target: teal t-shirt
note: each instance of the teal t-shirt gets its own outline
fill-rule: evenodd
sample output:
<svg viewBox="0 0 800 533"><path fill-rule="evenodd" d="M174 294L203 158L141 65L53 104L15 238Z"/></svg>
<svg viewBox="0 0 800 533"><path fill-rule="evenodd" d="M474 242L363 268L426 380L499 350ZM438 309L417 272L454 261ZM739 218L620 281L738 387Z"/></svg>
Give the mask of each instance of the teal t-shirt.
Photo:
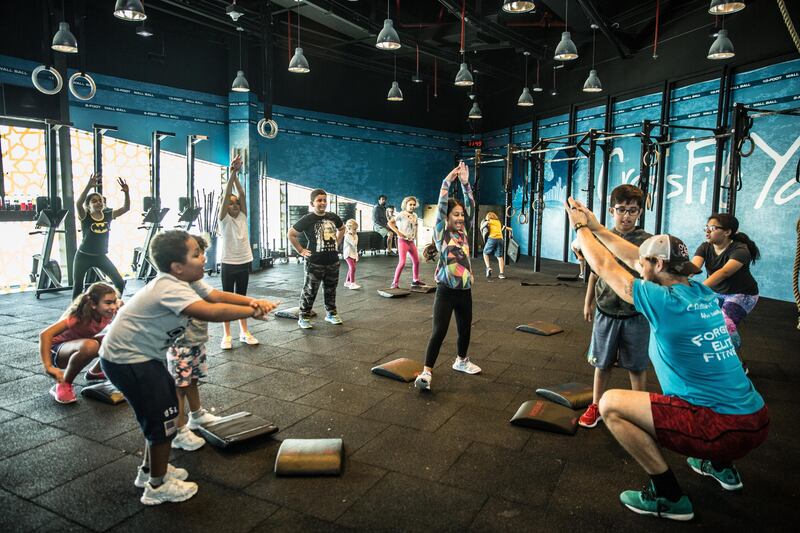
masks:
<svg viewBox="0 0 800 533"><path fill-rule="evenodd" d="M693 405L707 407L718 413L741 415L754 413L763 407L764 401L744 372L726 327L716 294L703 284L689 280L690 285L663 286L636 278L632 289L635 309L646 317L651 327L649 355L664 394L678 397Z"/></svg>

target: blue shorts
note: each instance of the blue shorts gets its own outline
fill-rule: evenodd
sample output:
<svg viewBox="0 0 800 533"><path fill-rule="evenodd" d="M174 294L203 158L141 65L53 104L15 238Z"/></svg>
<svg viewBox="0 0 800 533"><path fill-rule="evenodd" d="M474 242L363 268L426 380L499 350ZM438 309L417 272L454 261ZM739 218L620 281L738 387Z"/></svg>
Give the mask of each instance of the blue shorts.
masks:
<svg viewBox="0 0 800 533"><path fill-rule="evenodd" d="M594 367L605 370L612 368L615 364L631 372L641 372L647 370L649 363L649 349L650 329L649 324L644 316L639 314L626 318L614 318L596 309L594 319L591 342L588 355L589 363Z"/></svg>
<svg viewBox="0 0 800 533"><path fill-rule="evenodd" d="M152 444L169 441L175 436L178 410L175 382L164 364L157 360L132 364L119 364L100 358L102 369L113 385L122 392L135 414L138 422L146 439Z"/></svg>
<svg viewBox="0 0 800 533"><path fill-rule="evenodd" d="M488 238L483 249L483 255L499 257L503 257L504 253L504 244L503 239Z"/></svg>
<svg viewBox="0 0 800 533"><path fill-rule="evenodd" d="M52 363L56 368L60 368L57 361L58 355L60 349L64 343L52 344L50 352Z"/></svg>

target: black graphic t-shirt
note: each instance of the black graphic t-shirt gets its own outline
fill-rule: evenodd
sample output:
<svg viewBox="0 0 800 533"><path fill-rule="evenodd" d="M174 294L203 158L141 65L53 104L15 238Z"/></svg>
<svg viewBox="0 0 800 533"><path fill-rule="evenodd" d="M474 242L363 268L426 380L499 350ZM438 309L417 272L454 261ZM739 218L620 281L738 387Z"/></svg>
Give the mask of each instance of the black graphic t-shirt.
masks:
<svg viewBox="0 0 800 533"><path fill-rule="evenodd" d="M343 226L341 218L334 213L328 212L321 216L312 212L302 217L293 227L297 231L303 233L308 241L307 249L313 253L307 260L312 263L324 265L329 265L338 261L337 230Z"/></svg>
<svg viewBox="0 0 800 533"><path fill-rule="evenodd" d="M102 218L96 221L88 211L86 215L81 221L82 240L78 250L84 253L94 255L103 255L108 253L108 245L110 227L113 216L113 209L107 208L102 211Z"/></svg>

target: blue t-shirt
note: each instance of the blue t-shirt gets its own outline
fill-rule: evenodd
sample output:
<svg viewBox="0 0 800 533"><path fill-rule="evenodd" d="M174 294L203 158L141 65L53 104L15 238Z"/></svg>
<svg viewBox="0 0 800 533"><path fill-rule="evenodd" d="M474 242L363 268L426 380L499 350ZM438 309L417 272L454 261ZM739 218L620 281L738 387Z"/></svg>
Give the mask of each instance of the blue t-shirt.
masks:
<svg viewBox="0 0 800 533"><path fill-rule="evenodd" d="M741 415L754 413L763 407L764 401L744 372L726 327L716 294L703 284L689 280L690 285L663 286L636 278L633 287L633 296L635 309L646 317L651 326L649 355L664 394L678 397L693 405L707 407L718 413Z"/></svg>

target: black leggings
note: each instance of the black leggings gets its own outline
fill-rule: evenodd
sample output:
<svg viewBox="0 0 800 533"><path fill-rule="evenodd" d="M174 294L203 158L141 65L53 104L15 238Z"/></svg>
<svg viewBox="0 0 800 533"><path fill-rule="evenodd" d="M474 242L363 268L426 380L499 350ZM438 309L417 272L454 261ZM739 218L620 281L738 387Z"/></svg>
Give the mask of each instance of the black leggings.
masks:
<svg viewBox="0 0 800 533"><path fill-rule="evenodd" d="M236 264L238 265L222 263L221 268L221 281L223 290L227 292L234 292L240 295L246 295L248 287L250 263Z"/></svg>
<svg viewBox="0 0 800 533"><path fill-rule="evenodd" d="M121 297L125 286L125 282L119 272L106 255L93 255L77 251L74 257L73 270L74 283L73 284L73 299L77 298L84 290L84 280L87 272L92 268L97 268L111 279Z"/></svg>
<svg viewBox="0 0 800 533"><path fill-rule="evenodd" d="M454 312L458 334L457 343L457 355L461 357L467 357L471 333L472 311L472 304L471 289L452 289L439 284L437 288L433 308L433 319L432 332L426 352L425 366L433 368L439 354L440 349L448 330L451 316Z"/></svg>

